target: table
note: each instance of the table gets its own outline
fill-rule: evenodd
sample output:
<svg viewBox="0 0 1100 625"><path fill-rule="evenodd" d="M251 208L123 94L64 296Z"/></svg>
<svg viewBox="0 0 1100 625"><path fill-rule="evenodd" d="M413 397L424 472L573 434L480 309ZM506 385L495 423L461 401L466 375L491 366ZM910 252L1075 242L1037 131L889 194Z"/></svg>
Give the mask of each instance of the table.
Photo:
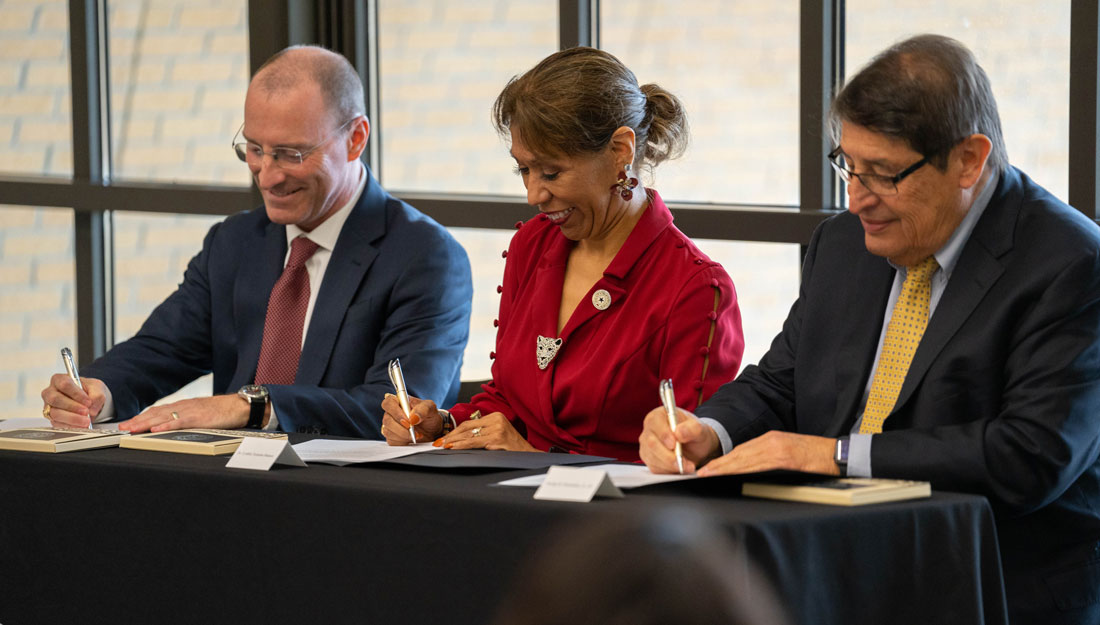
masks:
<svg viewBox="0 0 1100 625"><path fill-rule="evenodd" d="M490 487L494 482L526 473L443 472L381 464L340 467L321 465L259 472L225 469L226 459L115 448L58 454L0 451L0 624L13 625L52 623L453 623L488 623L526 553L557 523L616 507L641 514L663 506L696 506L716 518L774 582L795 623L1005 623L1005 603L992 512L983 497L937 492L930 499L850 508L740 498L728 477L629 490L625 498L577 504L533 500L531 489Z"/></svg>

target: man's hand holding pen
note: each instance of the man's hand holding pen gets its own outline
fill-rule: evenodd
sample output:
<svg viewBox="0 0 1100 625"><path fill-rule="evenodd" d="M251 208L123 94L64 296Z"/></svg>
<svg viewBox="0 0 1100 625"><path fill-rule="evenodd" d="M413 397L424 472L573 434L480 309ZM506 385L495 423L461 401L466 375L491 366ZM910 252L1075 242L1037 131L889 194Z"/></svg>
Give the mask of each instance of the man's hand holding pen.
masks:
<svg viewBox="0 0 1100 625"><path fill-rule="evenodd" d="M87 428L101 411L106 401L106 385L96 378L82 378L79 384L68 373L57 373L51 377L49 386L40 393L44 403L43 415L55 426Z"/></svg>
<svg viewBox="0 0 1100 625"><path fill-rule="evenodd" d="M677 443L682 447L683 471L686 474L694 473L697 468L721 453L720 443L716 433L709 427L700 422L692 413L676 408L676 419L678 423L674 432L670 426L669 417L664 405L652 410L646 415L642 432L639 438L641 458L653 473L680 473L676 453Z"/></svg>

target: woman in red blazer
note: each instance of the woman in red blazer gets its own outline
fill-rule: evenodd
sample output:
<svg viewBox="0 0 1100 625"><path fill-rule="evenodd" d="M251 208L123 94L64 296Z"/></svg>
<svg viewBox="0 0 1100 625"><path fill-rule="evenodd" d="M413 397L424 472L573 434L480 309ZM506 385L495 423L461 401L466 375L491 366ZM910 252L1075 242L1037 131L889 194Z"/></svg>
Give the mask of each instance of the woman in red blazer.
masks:
<svg viewBox="0 0 1100 625"><path fill-rule="evenodd" d="M510 136L511 152L538 215L519 227L507 252L491 381L471 401L441 412L431 401L411 399L413 413L408 419L394 396L385 398L382 432L391 445L409 444L411 419L418 441L431 440L450 449L477 448L534 451L565 451L638 461L638 439L646 413L657 403L659 380L672 379L678 406L690 411L737 374L744 345L736 294L730 277L673 225L672 215L655 190L645 188L631 171L650 168L682 153L687 141L686 119L679 99L653 83L639 87L633 73L606 51L580 47L557 52L505 87L493 106L494 121L501 134Z"/></svg>

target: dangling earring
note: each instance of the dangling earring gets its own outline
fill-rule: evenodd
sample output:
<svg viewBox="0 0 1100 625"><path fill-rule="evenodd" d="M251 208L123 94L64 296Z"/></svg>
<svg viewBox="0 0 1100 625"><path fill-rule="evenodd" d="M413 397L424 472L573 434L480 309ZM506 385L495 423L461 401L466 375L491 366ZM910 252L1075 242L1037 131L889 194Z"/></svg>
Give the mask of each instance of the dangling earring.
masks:
<svg viewBox="0 0 1100 625"><path fill-rule="evenodd" d="M632 189L638 186L638 179L633 177L628 177L631 167L629 163L618 173L618 180L609 188L613 192L618 191L623 200L630 201L633 196Z"/></svg>

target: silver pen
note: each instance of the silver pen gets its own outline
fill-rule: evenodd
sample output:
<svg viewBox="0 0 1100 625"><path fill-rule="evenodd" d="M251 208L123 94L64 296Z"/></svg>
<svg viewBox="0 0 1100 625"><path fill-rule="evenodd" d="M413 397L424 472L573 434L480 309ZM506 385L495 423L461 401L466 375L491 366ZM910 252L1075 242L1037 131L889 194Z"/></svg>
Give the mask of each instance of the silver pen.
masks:
<svg viewBox="0 0 1100 625"><path fill-rule="evenodd" d="M412 443L416 444L416 437L414 428L411 421L411 410L409 402L409 398L402 371L399 359L395 358L389 362L388 367L389 376L394 387L399 402L406 416L410 423L409 428Z"/></svg>
<svg viewBox="0 0 1100 625"><path fill-rule="evenodd" d="M672 383L671 379L664 379L660 381L659 392L660 397L668 416L670 428L674 431L677 425L675 400ZM678 440L675 445L675 454L680 475L684 473L683 465L682 448L681 444Z"/></svg>
<svg viewBox="0 0 1100 625"><path fill-rule="evenodd" d="M62 361L70 378L84 391L84 388L79 376L72 352L69 347L63 347L61 350ZM89 416L89 429L93 429L93 425Z"/></svg>

